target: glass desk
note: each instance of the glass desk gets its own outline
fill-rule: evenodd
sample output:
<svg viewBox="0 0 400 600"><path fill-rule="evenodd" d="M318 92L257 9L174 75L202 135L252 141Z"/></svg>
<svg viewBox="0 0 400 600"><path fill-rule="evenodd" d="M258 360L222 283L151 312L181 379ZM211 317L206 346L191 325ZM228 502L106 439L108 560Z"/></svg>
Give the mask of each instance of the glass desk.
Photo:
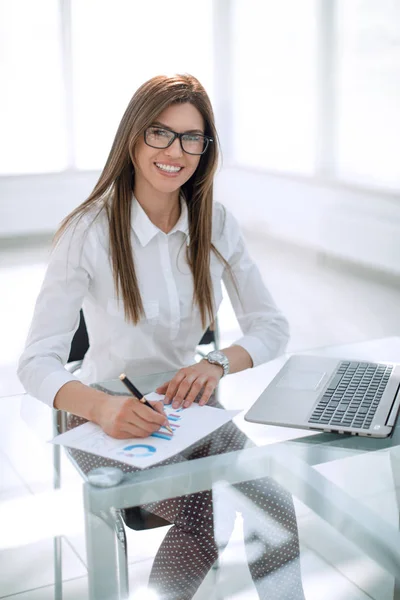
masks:
<svg viewBox="0 0 400 600"><path fill-rule="evenodd" d="M283 357L255 369L232 375L221 381L218 393L220 403L227 409L243 409L243 414L235 418L235 422L252 440L255 445L236 451L125 474L120 484L102 488L90 484L84 475L84 507L90 600L129 598L125 535L120 514L121 509L210 489L232 490L232 485L269 476L318 516L319 533L327 536L340 534L361 557L365 557L379 572L387 574L385 594L376 598L400 598L400 534L398 530L398 498L400 479L400 428L396 428L392 437L384 440L256 425L244 422L243 415L282 366L287 357ZM319 349L309 353L358 359L400 361L400 338L393 337L356 344ZM170 378L169 374L135 378L135 384L145 393L153 390L161 383ZM115 392L126 391L118 379L101 383L105 387ZM315 535L317 546L319 535Z"/></svg>

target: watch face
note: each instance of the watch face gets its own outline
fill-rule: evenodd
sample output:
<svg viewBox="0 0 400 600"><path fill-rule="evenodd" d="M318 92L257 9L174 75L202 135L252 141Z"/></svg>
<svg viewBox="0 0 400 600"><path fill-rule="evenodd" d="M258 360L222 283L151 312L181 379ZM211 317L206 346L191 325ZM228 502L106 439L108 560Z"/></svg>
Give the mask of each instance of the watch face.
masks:
<svg viewBox="0 0 400 600"><path fill-rule="evenodd" d="M222 361L226 358L224 354L218 351L214 351L209 354L209 355L212 360L217 360Z"/></svg>
<svg viewBox="0 0 400 600"><path fill-rule="evenodd" d="M227 375L229 372L229 362L228 358L223 352L217 351L211 351L207 356L207 360L212 363L220 365L223 369L223 375Z"/></svg>

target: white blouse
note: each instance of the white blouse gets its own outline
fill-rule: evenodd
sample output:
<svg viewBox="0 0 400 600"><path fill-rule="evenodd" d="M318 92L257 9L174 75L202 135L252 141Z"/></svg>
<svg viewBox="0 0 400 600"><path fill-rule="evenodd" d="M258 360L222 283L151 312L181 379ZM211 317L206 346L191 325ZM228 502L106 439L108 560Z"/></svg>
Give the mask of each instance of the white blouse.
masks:
<svg viewBox="0 0 400 600"><path fill-rule="evenodd" d="M186 246L189 242L188 213L186 203L182 201L180 219L167 235L152 223L139 203L133 197L131 238L136 272L146 316L135 326L125 321L122 302L117 302L109 256L108 222L103 212L93 221L93 214L86 214L77 225L68 228L53 251L37 302L25 349L19 361L18 375L27 392L51 406L58 391L64 384L77 378L65 369L73 336L79 324L79 309L83 307L90 343L78 380L88 383L115 378L123 371L130 377L179 369L194 363L195 348L204 333L197 305L192 305L193 279L186 258ZM246 349L256 366L273 358L284 350L288 339L288 325L263 283L258 269L247 252L237 221L220 203L214 204L211 240L231 266L240 294L239 300L228 272L212 252L210 261L215 307L219 308L222 298L221 282L225 285L243 334L235 343Z"/></svg>

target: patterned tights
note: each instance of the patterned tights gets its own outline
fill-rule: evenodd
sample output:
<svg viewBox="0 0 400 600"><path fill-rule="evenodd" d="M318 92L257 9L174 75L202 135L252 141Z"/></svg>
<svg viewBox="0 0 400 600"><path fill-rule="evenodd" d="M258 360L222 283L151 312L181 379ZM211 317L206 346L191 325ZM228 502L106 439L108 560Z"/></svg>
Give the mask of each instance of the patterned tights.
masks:
<svg viewBox="0 0 400 600"><path fill-rule="evenodd" d="M295 511L291 495L269 476L261 479L243 482L211 492L206 491L145 505L146 510L165 519L173 524L166 535L155 557L148 585L154 589L162 600L191 600L206 575L228 543L234 525L237 509L242 513L245 545L249 569L260 599L264 600L304 600L301 578L299 544ZM198 449L185 456L180 456L179 460L192 459L236 450L250 444L248 438L231 422L200 442Z"/></svg>
<svg viewBox="0 0 400 600"><path fill-rule="evenodd" d="M166 535L155 557L150 577L149 586L154 589L162 600L190 600L227 544L233 528L237 509L242 513L246 553L250 572L261 600L304 600L300 568L300 553L296 517L291 495L271 478L242 482L233 486L217 487L213 492L206 491L144 505L146 510L163 518L173 524ZM234 423L229 422L181 454L164 462L168 464L238 450L253 444ZM100 466L117 466L126 472L136 471L134 467L77 450L70 450L81 469L85 472ZM85 421L71 415L68 427L74 427ZM214 400L213 405L219 406Z"/></svg>

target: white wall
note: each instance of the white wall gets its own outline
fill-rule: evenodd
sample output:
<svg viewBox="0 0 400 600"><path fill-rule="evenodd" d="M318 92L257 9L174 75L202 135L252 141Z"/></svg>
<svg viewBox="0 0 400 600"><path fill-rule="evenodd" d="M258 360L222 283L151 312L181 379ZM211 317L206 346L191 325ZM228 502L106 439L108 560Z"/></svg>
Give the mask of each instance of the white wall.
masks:
<svg viewBox="0 0 400 600"><path fill-rule="evenodd" d="M278 176L232 167L223 169L218 178L216 188L216 197L229 207L245 226L259 232L285 239L301 245L310 246L336 256L392 273L400 274L400 198L394 198L378 192L363 192L340 187L332 187L310 181Z"/></svg>
<svg viewBox="0 0 400 600"><path fill-rule="evenodd" d="M334 187L232 167L224 167L216 178L216 198L230 208L244 226L257 231L316 248L331 254L400 275L400 200L377 193L364 193L338 187ZM53 232L63 217L88 196L100 173L96 171L0 178L0 237L46 233Z"/></svg>
<svg viewBox="0 0 400 600"><path fill-rule="evenodd" d="M62 219L74 208L87 198L99 176L100 172L82 172L73 171L68 172L40 175L0 176L0 237L9 237L17 235L28 235L54 232Z"/></svg>

